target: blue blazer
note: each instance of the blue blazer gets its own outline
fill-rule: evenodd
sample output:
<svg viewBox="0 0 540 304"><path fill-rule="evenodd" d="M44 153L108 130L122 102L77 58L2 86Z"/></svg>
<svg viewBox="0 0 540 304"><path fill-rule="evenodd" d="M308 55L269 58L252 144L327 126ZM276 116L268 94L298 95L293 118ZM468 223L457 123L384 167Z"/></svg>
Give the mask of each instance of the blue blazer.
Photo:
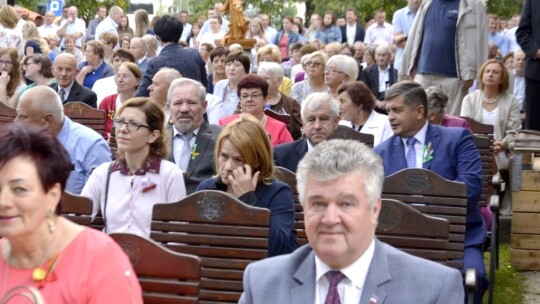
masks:
<svg viewBox="0 0 540 304"><path fill-rule="evenodd" d="M280 166L286 168L295 173L296 173L298 164L299 162L308 151L307 139L303 139L292 142L278 145L277 144L274 148L273 154L274 160L276 166Z"/></svg>
<svg viewBox="0 0 540 304"><path fill-rule="evenodd" d="M356 30L354 42L361 41L363 42L365 37L365 32L363 28L357 22L356 26ZM342 43L347 43L347 36L346 31L347 25L345 25L340 27L341 32L342 36Z"/></svg>
<svg viewBox="0 0 540 304"><path fill-rule="evenodd" d="M201 82L204 87L207 88L208 80L204 61L196 49L192 48L183 48L176 44L169 44L163 47L159 55L149 60L147 66L140 84L135 95L138 97L142 96L145 97L149 96L148 88L152 82L153 77L161 68L166 67L173 68L179 71L184 78L189 78Z"/></svg>
<svg viewBox="0 0 540 304"><path fill-rule="evenodd" d="M268 209L271 211L268 256L274 256L293 252L298 246L296 232L294 229L294 213L295 209L293 193L288 185L280 181L274 181L269 185L259 182L256 187L255 191L249 192L239 197L239 200L249 205ZM226 191L226 185L221 182L219 178L210 178L201 182L196 191L205 190L215 190Z"/></svg>
<svg viewBox="0 0 540 304"><path fill-rule="evenodd" d="M432 160L424 163L423 168L430 170L449 180L462 182L467 185L468 204L465 242L466 246L482 244L485 238L485 229L478 202L480 198L482 189L482 168L480 156L475 146L469 131L463 128L444 127L428 124L426 136L426 143L432 143ZM383 161L385 176L390 175L407 167L404 146L401 137L394 135L374 148L374 151L380 155Z"/></svg>
<svg viewBox="0 0 540 304"><path fill-rule="evenodd" d="M415 304L419 303L446 304L463 304L464 292L461 275L459 271L440 264L410 255L375 239L375 247L374 254L369 267L359 303L363 304L372 303L371 299L376 299L376 303L386 303ZM304 245L291 254L262 260L250 264L245 271L243 281L244 291L238 303L245 304L272 304L277 303L284 304L315 303L316 279L315 253L310 245Z"/></svg>

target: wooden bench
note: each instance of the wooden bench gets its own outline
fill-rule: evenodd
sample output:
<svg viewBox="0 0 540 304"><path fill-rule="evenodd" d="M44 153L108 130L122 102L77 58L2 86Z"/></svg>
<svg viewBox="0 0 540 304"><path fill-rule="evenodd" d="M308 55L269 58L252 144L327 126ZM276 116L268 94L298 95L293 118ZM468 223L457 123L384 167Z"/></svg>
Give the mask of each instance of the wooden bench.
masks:
<svg viewBox="0 0 540 304"><path fill-rule="evenodd" d="M64 192L60 203L61 207L61 214L66 218L80 225L87 226L91 226L91 219L92 209L93 203L91 199L87 197L73 194L69 192Z"/></svg>
<svg viewBox="0 0 540 304"><path fill-rule="evenodd" d="M463 183L446 180L435 173L426 169L405 169L384 178L382 198L387 199L393 199L404 202L424 214L447 219L450 225L450 236L449 251L447 265L463 270L464 247L467 207L467 186Z"/></svg>
<svg viewBox="0 0 540 304"><path fill-rule="evenodd" d="M371 148L373 148L374 142L374 136L371 134L367 134L359 132L349 127L343 125L339 125L335 131L332 137L332 139L336 139L355 140L361 142L365 144Z"/></svg>
<svg viewBox="0 0 540 304"><path fill-rule="evenodd" d="M295 173L283 167L277 166L274 167L275 173L275 177L281 181L289 185L293 193L295 204L295 209L294 226L297 236L297 240L299 247L308 243L307 237L305 231L304 219L303 208L299 200L296 177Z"/></svg>
<svg viewBox="0 0 540 304"><path fill-rule="evenodd" d="M205 190L193 194L176 203L166 204L158 204L153 207L151 230L151 238L178 252L197 255L202 259L202 277L200 287L199 303L237 303L243 289L242 282L244 270L250 262L267 258L270 213L268 209L255 207L245 204L234 197L224 192L212 190Z"/></svg>
<svg viewBox="0 0 540 304"><path fill-rule="evenodd" d="M14 122L15 118L17 117L17 113L15 109L8 106L1 102L0 103L0 125L4 124L8 124Z"/></svg>
<svg viewBox="0 0 540 304"><path fill-rule="evenodd" d="M100 109L96 109L84 103L80 102L69 102L64 105L64 114L74 121L81 124L86 126L94 130L100 134L100 135L104 136L106 116L104 111Z"/></svg>
<svg viewBox="0 0 540 304"><path fill-rule="evenodd" d="M134 269L142 288L143 294L143 299L145 304L158 304L189 303L194 304L198 303L199 283L201 276L201 260L196 256L183 254L172 251L153 241L133 234L116 233L110 235L112 239L116 241L128 256Z"/></svg>
<svg viewBox="0 0 540 304"><path fill-rule="evenodd" d="M376 231L378 239L410 254L441 263L446 264L448 259L449 231L449 225L448 220L425 215L405 203L391 199L383 199L381 205L381 210L378 219L378 225Z"/></svg>

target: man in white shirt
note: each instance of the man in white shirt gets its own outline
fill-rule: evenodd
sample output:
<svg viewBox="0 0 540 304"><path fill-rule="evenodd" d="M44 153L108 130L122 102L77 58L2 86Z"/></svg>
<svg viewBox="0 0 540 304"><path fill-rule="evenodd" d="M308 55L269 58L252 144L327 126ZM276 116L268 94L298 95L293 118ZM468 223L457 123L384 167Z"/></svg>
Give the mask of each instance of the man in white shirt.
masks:
<svg viewBox="0 0 540 304"><path fill-rule="evenodd" d="M525 95L525 80L524 76L525 72L525 62L526 54L521 50L516 51L514 55L514 63L515 69L511 74L513 77L513 83L510 84L512 88L513 95L517 98L519 105L520 111L524 112L523 103Z"/></svg>
<svg viewBox="0 0 540 304"><path fill-rule="evenodd" d="M341 27L340 28L342 36L342 43L347 43L351 46L358 41L364 41L365 33L364 29L358 23L358 11L354 8L348 8L346 11L346 18L347 24Z"/></svg>
<svg viewBox="0 0 540 304"><path fill-rule="evenodd" d="M299 196L304 212L305 229L309 244L299 248L291 254L269 258L250 264L244 272L244 291L239 301L243 304L290 303L370 303L399 303L403 304L422 303L463 303L464 296L460 271L437 263L412 256L379 241L375 236L378 218L381 207L381 193L383 181L382 161L369 147L357 141L331 140L319 144L300 161L297 172L297 183ZM318 120L314 123L324 123Z"/></svg>
<svg viewBox="0 0 540 304"><path fill-rule="evenodd" d="M269 43L273 43L274 38L278 31L273 27L270 24L270 17L265 13L259 13L258 16L261 20L263 25L264 30L265 38Z"/></svg>
<svg viewBox="0 0 540 304"><path fill-rule="evenodd" d="M180 39L181 40L185 42L189 36L191 32L192 26L189 22L188 24L189 17L189 13L186 11L181 11L179 14L179 19L183 26L183 30L182 35Z"/></svg>
<svg viewBox="0 0 540 304"><path fill-rule="evenodd" d="M157 56L157 52L159 45L158 41L155 35L147 34L142 37L144 41L145 40L147 48L147 52L146 55L148 59L155 58L153 57Z"/></svg>
<svg viewBox="0 0 540 304"><path fill-rule="evenodd" d="M78 17L78 10L76 6L71 6L68 10L68 18L62 22L56 34L61 40L60 46L64 51L65 47L64 40L67 37L72 37L75 41L77 47L82 48L82 38L86 30L86 25L84 21Z"/></svg>
<svg viewBox="0 0 540 304"><path fill-rule="evenodd" d="M95 32L95 36L96 40L100 39L101 34L106 32L110 32L117 34L117 29L123 15L123 9L117 6L114 6L110 8L108 17L103 20L97 27Z"/></svg>
<svg viewBox="0 0 540 304"><path fill-rule="evenodd" d="M392 44L394 30L392 25L386 22L386 14L384 10L377 10L375 18L376 22L367 28L367 29L364 41L367 45L372 45L387 46Z"/></svg>
<svg viewBox="0 0 540 304"><path fill-rule="evenodd" d="M24 10L24 8L19 5L14 5L14 7L16 11L18 19L18 23L17 23L16 27L22 34L22 28L27 22L23 17L25 13Z"/></svg>
<svg viewBox="0 0 540 304"><path fill-rule="evenodd" d="M52 34L56 34L58 27L55 23L54 25L55 16L54 13L50 11L45 14L45 22L42 26L38 27L38 31L41 37L45 38Z"/></svg>

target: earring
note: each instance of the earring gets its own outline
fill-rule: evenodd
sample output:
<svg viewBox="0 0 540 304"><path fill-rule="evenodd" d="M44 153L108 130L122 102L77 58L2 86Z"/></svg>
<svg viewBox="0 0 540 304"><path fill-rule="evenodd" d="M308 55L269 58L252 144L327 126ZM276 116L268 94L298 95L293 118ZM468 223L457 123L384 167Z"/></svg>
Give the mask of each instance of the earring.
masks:
<svg viewBox="0 0 540 304"><path fill-rule="evenodd" d="M50 232L53 233L56 231L56 224L54 220L53 213L52 209L48 209L47 212L47 217L46 215L48 227Z"/></svg>

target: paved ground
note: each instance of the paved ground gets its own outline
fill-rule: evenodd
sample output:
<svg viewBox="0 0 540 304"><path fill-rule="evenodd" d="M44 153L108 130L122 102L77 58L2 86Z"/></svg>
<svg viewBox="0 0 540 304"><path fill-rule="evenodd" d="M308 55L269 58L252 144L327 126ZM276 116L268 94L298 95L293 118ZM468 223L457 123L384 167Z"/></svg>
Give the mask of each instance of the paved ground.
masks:
<svg viewBox="0 0 540 304"><path fill-rule="evenodd" d="M540 304L540 272L526 271L524 273L526 277L526 285L523 304Z"/></svg>

